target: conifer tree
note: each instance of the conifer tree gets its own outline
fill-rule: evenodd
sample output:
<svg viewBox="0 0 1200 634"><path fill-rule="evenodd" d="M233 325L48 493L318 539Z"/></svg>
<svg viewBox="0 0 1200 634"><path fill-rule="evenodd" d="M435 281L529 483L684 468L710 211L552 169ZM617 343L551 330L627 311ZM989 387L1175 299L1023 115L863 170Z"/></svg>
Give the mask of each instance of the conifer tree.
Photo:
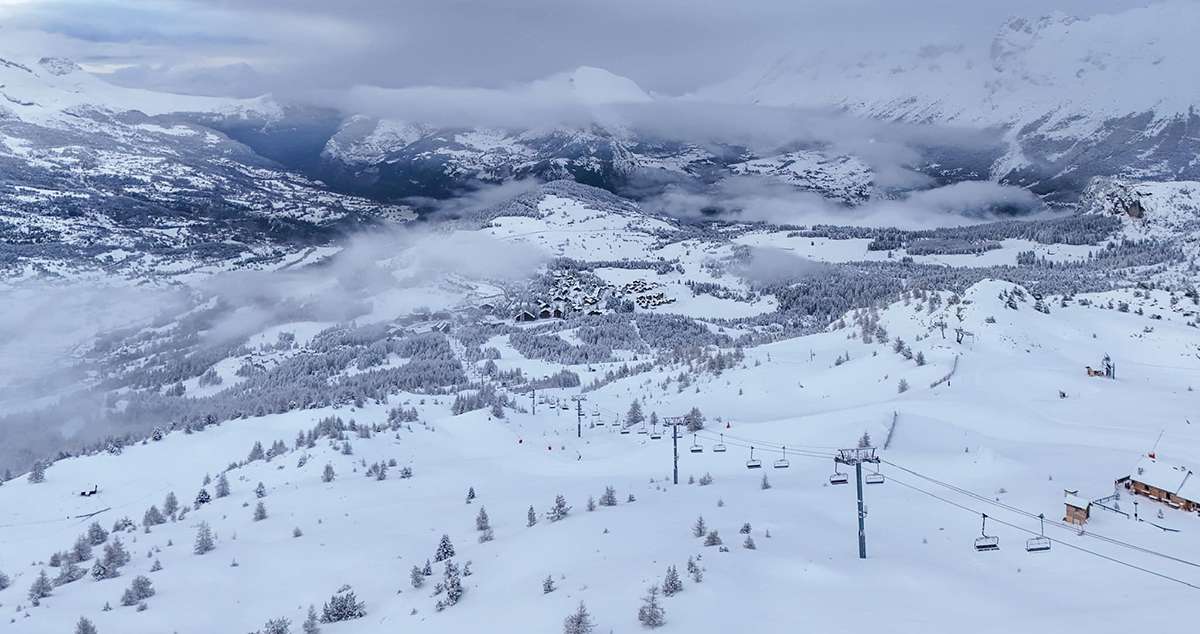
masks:
<svg viewBox="0 0 1200 634"><path fill-rule="evenodd" d="M198 528L194 544L194 553L198 555L203 555L215 549L214 537L210 528L207 522L201 522Z"/></svg>
<svg viewBox="0 0 1200 634"><path fill-rule="evenodd" d="M327 463L324 468L322 476L322 482L327 483L334 481L335 476L335 472L331 464Z"/></svg>
<svg viewBox="0 0 1200 634"><path fill-rule="evenodd" d="M564 619L563 634L590 634L594 631L595 625L583 602L581 601L576 611Z"/></svg>
<svg viewBox="0 0 1200 634"><path fill-rule="evenodd" d="M80 617L80 618L76 625L75 634L98 634L97 629L91 621L85 617Z"/></svg>
<svg viewBox="0 0 1200 634"><path fill-rule="evenodd" d="M638 619L644 626L652 629L657 628L665 624L665 612L658 600L659 590L657 586L651 586L647 589L647 593L643 598L643 604L639 607L638 614Z"/></svg>
<svg viewBox="0 0 1200 634"><path fill-rule="evenodd" d="M441 562L454 557L456 553L454 548L448 535L444 534L441 539L436 551L434 560L437 562Z"/></svg>
<svg viewBox="0 0 1200 634"><path fill-rule="evenodd" d="M46 465L40 460L34 463L27 479L29 483L34 484L45 482L45 473Z"/></svg>
<svg viewBox="0 0 1200 634"><path fill-rule="evenodd" d="M490 529L489 517L484 507L481 506L475 522L478 531L486 531Z"/></svg>
<svg viewBox="0 0 1200 634"><path fill-rule="evenodd" d="M86 535L81 535L74 544L70 553L70 558L77 562L89 561L92 557L92 544Z"/></svg>
<svg viewBox="0 0 1200 634"><path fill-rule="evenodd" d="M53 588L52 582L43 568L35 579L28 592L28 597L34 606L40 605L40 600L51 595Z"/></svg>
<svg viewBox="0 0 1200 634"><path fill-rule="evenodd" d="M320 634L320 628L318 624L318 617L314 606L310 604L306 618L302 625L302 634Z"/></svg>
<svg viewBox="0 0 1200 634"><path fill-rule="evenodd" d="M600 497L599 504L602 506L617 506L617 500L614 487L606 486L604 494Z"/></svg>
<svg viewBox="0 0 1200 634"><path fill-rule="evenodd" d="M215 489L215 494L217 498L222 498L227 497L230 493L230 486L226 475L223 471L218 477Z"/></svg>
<svg viewBox="0 0 1200 634"><path fill-rule="evenodd" d="M707 531L707 527L703 517L700 515L694 524L692 529L692 533L694 537L703 537Z"/></svg>
<svg viewBox="0 0 1200 634"><path fill-rule="evenodd" d="M167 495L164 501L163 508L163 513L167 516L173 516L179 509L179 504L175 493L171 490Z"/></svg>
<svg viewBox="0 0 1200 634"><path fill-rule="evenodd" d="M262 521L268 517L266 509L264 503L260 500L257 504L253 516L253 520L257 522L258 521Z"/></svg>
<svg viewBox="0 0 1200 634"><path fill-rule="evenodd" d="M527 512L527 526L530 527L534 526L537 522L537 515L535 511L533 506L530 506Z"/></svg>
<svg viewBox="0 0 1200 634"><path fill-rule="evenodd" d="M147 527L159 525L165 523L165 519L162 514L154 504L145 512L143 519L143 525Z"/></svg>
<svg viewBox="0 0 1200 634"><path fill-rule="evenodd" d="M668 567L662 586L662 594L667 597L673 596L683 590L683 585L680 579L675 566L672 565Z"/></svg>
<svg viewBox="0 0 1200 634"><path fill-rule="evenodd" d="M98 522L94 522L89 525L87 532L87 538L89 543L93 546L98 546L104 543L108 537L108 533Z"/></svg>
<svg viewBox="0 0 1200 634"><path fill-rule="evenodd" d="M421 568L415 565L414 565L410 572L410 583L414 589L420 589L424 584L425 575Z"/></svg>
<svg viewBox="0 0 1200 634"><path fill-rule="evenodd" d="M366 615L365 604L358 601L350 586L344 586L323 605L321 623L331 623L360 618Z"/></svg>
<svg viewBox="0 0 1200 634"><path fill-rule="evenodd" d="M556 522L562 520L568 515L571 507L567 505L564 495L556 495L556 499L554 504L547 513L546 516L551 522Z"/></svg>
<svg viewBox="0 0 1200 634"><path fill-rule="evenodd" d="M267 494L267 492L263 482L259 481L255 489L255 493L257 498L264 498Z"/></svg>
<svg viewBox="0 0 1200 634"><path fill-rule="evenodd" d="M208 503L211 501L211 497L206 489L202 488L198 493L195 500L194 505L197 510L203 505Z"/></svg>
<svg viewBox="0 0 1200 634"><path fill-rule="evenodd" d="M544 594L548 594L556 590L556 587L552 575L548 575L543 581L542 588Z"/></svg>
<svg viewBox="0 0 1200 634"><path fill-rule="evenodd" d="M473 487L469 487L466 497L466 503L469 504L476 498L476 494Z"/></svg>

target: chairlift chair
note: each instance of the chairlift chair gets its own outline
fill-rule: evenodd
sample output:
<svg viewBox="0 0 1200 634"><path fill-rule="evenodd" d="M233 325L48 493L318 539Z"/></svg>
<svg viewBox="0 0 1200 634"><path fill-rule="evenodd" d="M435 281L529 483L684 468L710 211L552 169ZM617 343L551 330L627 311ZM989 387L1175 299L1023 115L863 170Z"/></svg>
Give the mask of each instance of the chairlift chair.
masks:
<svg viewBox="0 0 1200 634"><path fill-rule="evenodd" d="M751 469L756 469L761 468L762 464L761 460L754 458L754 448L752 445L750 448L750 458L746 464L746 468Z"/></svg>
<svg viewBox="0 0 1200 634"><path fill-rule="evenodd" d="M875 464L875 472L866 474L865 480L866 484L881 484L885 482L885 478L883 474L879 473L878 464Z"/></svg>
<svg viewBox="0 0 1200 634"><path fill-rule="evenodd" d="M990 551L994 551L999 549L999 540L997 536L990 536L986 534L986 524L987 514L982 514L981 536L975 539L974 544L975 550L979 552Z"/></svg>
<svg viewBox="0 0 1200 634"><path fill-rule="evenodd" d="M627 435L631 433L631 430L627 427L621 427L619 433L622 435Z"/></svg>
<svg viewBox="0 0 1200 634"><path fill-rule="evenodd" d="M697 443L696 434L694 434L693 443L689 450L692 453L703 453L703 447Z"/></svg>
<svg viewBox="0 0 1200 634"><path fill-rule="evenodd" d="M721 438L719 443L713 445L712 450L715 453L723 453L728 450L723 442L723 434L720 434Z"/></svg>
<svg viewBox="0 0 1200 634"><path fill-rule="evenodd" d="M1026 543L1026 548L1027 552L1043 552L1051 550L1051 542L1049 538L1045 537L1044 532L1044 514L1039 514L1039 519L1041 523L1041 528L1039 536L1028 539Z"/></svg>
<svg viewBox="0 0 1200 634"><path fill-rule="evenodd" d="M637 434L641 435L645 435L648 434L648 430L646 429L644 425L638 429Z"/></svg>
<svg viewBox="0 0 1200 634"><path fill-rule="evenodd" d="M832 485L844 485L848 483L848 474L840 472L838 469L838 464L835 459L835 472L829 478L829 483Z"/></svg>
<svg viewBox="0 0 1200 634"><path fill-rule="evenodd" d="M786 457L786 447L783 447L783 457L777 460L773 463L773 467L776 469L790 468L790 463Z"/></svg>
<svg viewBox="0 0 1200 634"><path fill-rule="evenodd" d="M662 438L662 433L656 430L652 430L649 436L651 440L658 440Z"/></svg>

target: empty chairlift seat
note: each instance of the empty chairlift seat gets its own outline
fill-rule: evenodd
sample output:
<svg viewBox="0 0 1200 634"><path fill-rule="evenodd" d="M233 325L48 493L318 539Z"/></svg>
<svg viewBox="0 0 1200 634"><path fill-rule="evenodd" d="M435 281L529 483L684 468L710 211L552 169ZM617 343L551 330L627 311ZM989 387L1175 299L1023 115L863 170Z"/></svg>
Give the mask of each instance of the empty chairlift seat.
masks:
<svg viewBox="0 0 1200 634"><path fill-rule="evenodd" d="M790 463L786 456L786 447L783 447L783 454L781 458L777 460L773 463L773 467L776 469L790 468Z"/></svg>
<svg viewBox="0 0 1200 634"><path fill-rule="evenodd" d="M746 464L746 469L757 469L762 467L762 462L754 457L754 449L752 446L750 449L750 457Z"/></svg>
<svg viewBox="0 0 1200 634"><path fill-rule="evenodd" d="M692 453L703 453L703 447L699 444L694 433L693 444L689 450Z"/></svg>
<svg viewBox="0 0 1200 634"><path fill-rule="evenodd" d="M719 443L713 445L712 452L717 453L726 453L727 449L723 441L723 434L721 434L721 438Z"/></svg>
<svg viewBox="0 0 1200 634"><path fill-rule="evenodd" d="M848 474L840 472L838 469L838 464L835 458L835 472L829 478L829 483L832 485L844 485L848 483Z"/></svg>
<svg viewBox="0 0 1200 634"><path fill-rule="evenodd" d="M986 526L987 514L982 514L981 536L975 539L974 544L975 550L980 552L989 551L994 551L999 549L999 538L996 536L990 536L986 534Z"/></svg>

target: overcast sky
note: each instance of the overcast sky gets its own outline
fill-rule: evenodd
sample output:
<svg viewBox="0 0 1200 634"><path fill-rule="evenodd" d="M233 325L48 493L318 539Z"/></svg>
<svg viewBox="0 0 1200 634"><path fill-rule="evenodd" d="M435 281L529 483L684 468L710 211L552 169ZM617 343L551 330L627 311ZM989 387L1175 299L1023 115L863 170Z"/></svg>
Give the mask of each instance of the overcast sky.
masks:
<svg viewBox="0 0 1200 634"><path fill-rule="evenodd" d="M426 85L495 87L528 81L583 65L597 66L631 78L650 91L676 95L727 78L762 56L789 49L868 51L930 43L971 43L985 47L1005 18L1060 11L1082 17L1148 4L1141 0L604 0L0 0L0 50L19 48L28 55L68 55L93 70L114 72L121 83L193 92L248 94L296 87L334 89L363 84L390 87Z"/></svg>

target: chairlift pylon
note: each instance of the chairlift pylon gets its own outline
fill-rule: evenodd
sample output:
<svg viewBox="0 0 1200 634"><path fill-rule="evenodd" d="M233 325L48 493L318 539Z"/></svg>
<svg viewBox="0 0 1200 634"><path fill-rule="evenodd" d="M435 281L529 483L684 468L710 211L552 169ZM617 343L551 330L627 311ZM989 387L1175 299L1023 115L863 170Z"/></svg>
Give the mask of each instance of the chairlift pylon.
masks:
<svg viewBox="0 0 1200 634"><path fill-rule="evenodd" d="M1027 552L1043 552L1051 550L1052 545L1050 539L1044 536L1044 514L1039 514L1039 518L1041 525L1039 536L1028 539L1026 543L1026 548Z"/></svg>
<svg viewBox="0 0 1200 634"><path fill-rule="evenodd" d="M783 454L782 458L778 459L773 463L773 467L776 469L790 468L790 463L786 456L786 447L782 447Z"/></svg>
<svg viewBox="0 0 1200 634"><path fill-rule="evenodd" d="M986 521L988 516L982 513L981 536L975 539L974 544L975 550L979 552L990 551L994 551L999 549L999 540L997 536L990 536L986 534Z"/></svg>
<svg viewBox="0 0 1200 634"><path fill-rule="evenodd" d="M751 469L756 469L761 468L762 464L761 460L754 458L754 448L752 445L750 448L750 457L746 464L746 468Z"/></svg>
<svg viewBox="0 0 1200 634"><path fill-rule="evenodd" d="M723 433L720 436L720 442L712 446L712 451L715 453L723 453L727 451L725 444L723 442Z"/></svg>

